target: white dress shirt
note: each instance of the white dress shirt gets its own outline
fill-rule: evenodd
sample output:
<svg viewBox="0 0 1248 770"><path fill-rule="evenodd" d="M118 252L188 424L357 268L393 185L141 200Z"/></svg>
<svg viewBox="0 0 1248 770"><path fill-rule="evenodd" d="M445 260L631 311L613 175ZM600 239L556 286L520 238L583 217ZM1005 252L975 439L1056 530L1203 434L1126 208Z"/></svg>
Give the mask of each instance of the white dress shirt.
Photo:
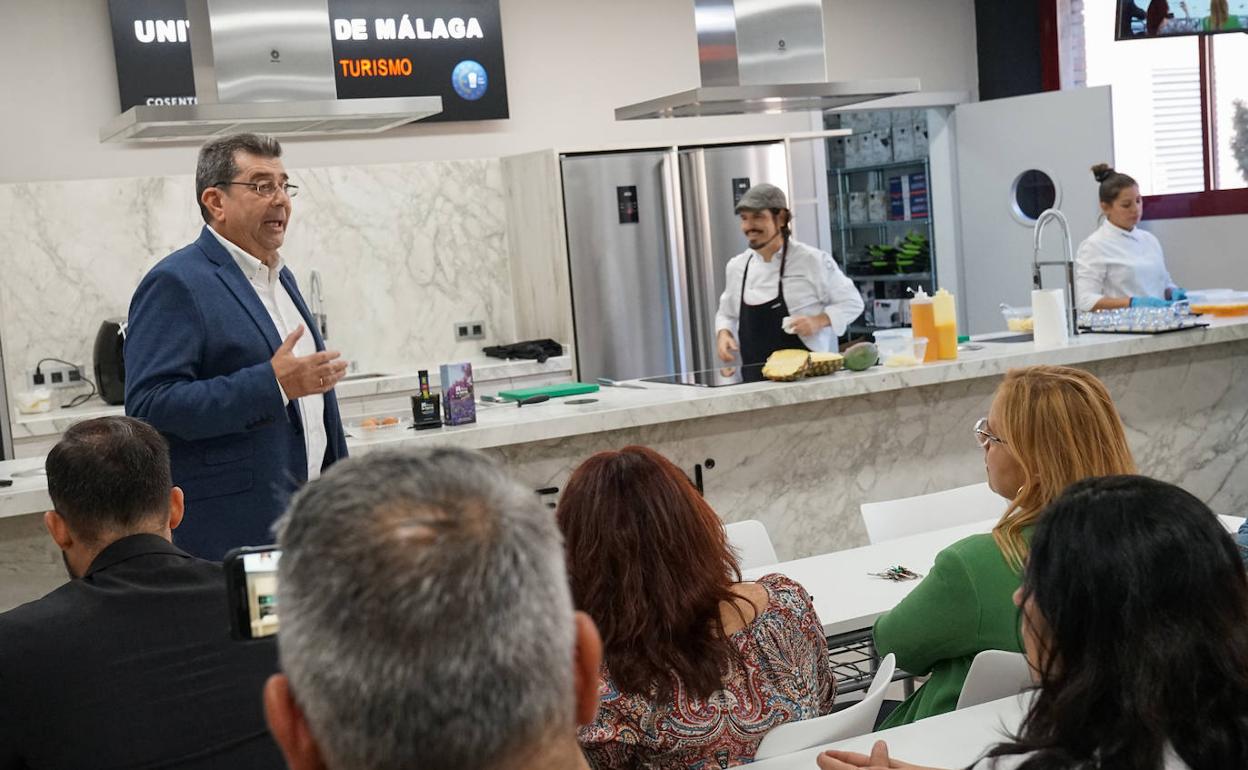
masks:
<svg viewBox="0 0 1248 770"><path fill-rule="evenodd" d="M830 352L837 350L837 338L843 334L850 323L862 313L864 306L862 296L852 281L843 274L831 255L790 238L783 282L785 300L790 316L813 316L825 312L832 323L813 334L799 337L811 351ZM763 304L776 298L780 292L780 270L783 251L777 251L769 262L752 249L730 259L726 267L726 282L716 320L716 332L727 328L736 338L742 297L742 277L748 259L749 270L744 293L744 303L751 305Z"/></svg>
<svg viewBox="0 0 1248 770"><path fill-rule="evenodd" d="M292 298L278 278L285 263L280 259L275 269L270 270L267 265L222 236L209 225L208 229L232 257L256 292L276 328L279 339L283 340L301 324L304 320ZM296 399L303 424L304 443L307 456L307 479L311 481L320 475L328 440L324 422L324 397L318 393ZM306 329L293 348L294 355L301 357L317 353L313 335L310 329ZM291 402L279 381L278 386L286 403Z"/></svg>
<svg viewBox="0 0 1248 770"><path fill-rule="evenodd" d="M1128 231L1118 227L1105 219L1097 229L1080 244L1075 261L1075 286L1077 305L1080 310L1089 311L1104 297L1125 297L1148 296L1164 299L1167 288L1177 288L1167 270L1161 245L1153 234L1138 227Z"/></svg>

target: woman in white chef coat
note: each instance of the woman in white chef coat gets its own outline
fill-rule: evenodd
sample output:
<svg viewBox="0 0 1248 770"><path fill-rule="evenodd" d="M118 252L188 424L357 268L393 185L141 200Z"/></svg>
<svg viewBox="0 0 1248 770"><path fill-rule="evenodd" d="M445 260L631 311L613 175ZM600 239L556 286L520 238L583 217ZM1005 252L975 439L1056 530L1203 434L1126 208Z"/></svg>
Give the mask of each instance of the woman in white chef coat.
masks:
<svg viewBox="0 0 1248 770"><path fill-rule="evenodd" d="M854 284L843 274L829 254L792 239L789 224L791 217L784 192L774 185L763 183L750 188L735 207L750 249L732 258L726 266L726 282L716 320L718 358L732 363L739 351L745 380L761 380L761 372L750 364L762 364L775 350L795 348L821 352L836 351L838 338L863 310L863 299Z"/></svg>
<svg viewBox="0 0 1248 770"><path fill-rule="evenodd" d="M1075 302L1081 311L1101 310L1130 307L1159 307L1186 298L1186 292L1173 282L1165 264L1162 248L1156 236L1136 226L1142 218L1143 206L1138 184L1131 176L1117 172L1106 164L1098 164L1091 169L1100 186L1099 196L1103 219L1099 228L1080 244L1075 261Z"/></svg>

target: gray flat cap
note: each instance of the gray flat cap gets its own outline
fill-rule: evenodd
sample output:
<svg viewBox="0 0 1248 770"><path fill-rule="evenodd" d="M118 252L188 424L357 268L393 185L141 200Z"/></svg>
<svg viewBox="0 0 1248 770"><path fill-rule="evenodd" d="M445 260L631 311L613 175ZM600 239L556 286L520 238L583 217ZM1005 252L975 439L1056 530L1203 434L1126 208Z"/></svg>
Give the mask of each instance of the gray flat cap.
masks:
<svg viewBox="0 0 1248 770"><path fill-rule="evenodd" d="M743 209L756 211L774 209L787 209L787 199L784 191L774 185L767 183L761 183L753 186L742 196L735 209L738 213Z"/></svg>

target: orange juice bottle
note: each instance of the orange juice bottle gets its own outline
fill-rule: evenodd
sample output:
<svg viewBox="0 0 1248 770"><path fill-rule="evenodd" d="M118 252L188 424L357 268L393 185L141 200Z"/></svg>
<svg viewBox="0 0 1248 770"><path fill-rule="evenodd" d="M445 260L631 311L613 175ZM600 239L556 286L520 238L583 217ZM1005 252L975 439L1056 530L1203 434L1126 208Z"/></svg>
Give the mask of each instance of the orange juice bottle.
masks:
<svg viewBox="0 0 1248 770"><path fill-rule="evenodd" d="M937 328L935 323L934 306L932 299L921 286L915 291L910 303L911 320L914 339L925 337L928 341L924 358L925 363L937 360L938 355Z"/></svg>
<svg viewBox="0 0 1248 770"><path fill-rule="evenodd" d="M938 356L942 360L957 359L957 331L955 299L953 294L942 288L936 292L932 299L934 314L934 325Z"/></svg>

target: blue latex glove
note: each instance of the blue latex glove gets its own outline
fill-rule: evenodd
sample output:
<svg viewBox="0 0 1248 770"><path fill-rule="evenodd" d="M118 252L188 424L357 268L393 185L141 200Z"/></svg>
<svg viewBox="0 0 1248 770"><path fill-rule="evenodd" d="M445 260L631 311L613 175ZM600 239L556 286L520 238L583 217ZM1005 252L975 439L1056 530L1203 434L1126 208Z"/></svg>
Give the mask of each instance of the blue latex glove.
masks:
<svg viewBox="0 0 1248 770"><path fill-rule="evenodd" d="M1169 298L1173 301L1182 301L1188 299L1187 291L1181 287L1177 287L1170 289Z"/></svg>
<svg viewBox="0 0 1248 770"><path fill-rule="evenodd" d="M1130 307L1169 307L1172 303L1166 300L1149 296L1138 296L1130 298Z"/></svg>

